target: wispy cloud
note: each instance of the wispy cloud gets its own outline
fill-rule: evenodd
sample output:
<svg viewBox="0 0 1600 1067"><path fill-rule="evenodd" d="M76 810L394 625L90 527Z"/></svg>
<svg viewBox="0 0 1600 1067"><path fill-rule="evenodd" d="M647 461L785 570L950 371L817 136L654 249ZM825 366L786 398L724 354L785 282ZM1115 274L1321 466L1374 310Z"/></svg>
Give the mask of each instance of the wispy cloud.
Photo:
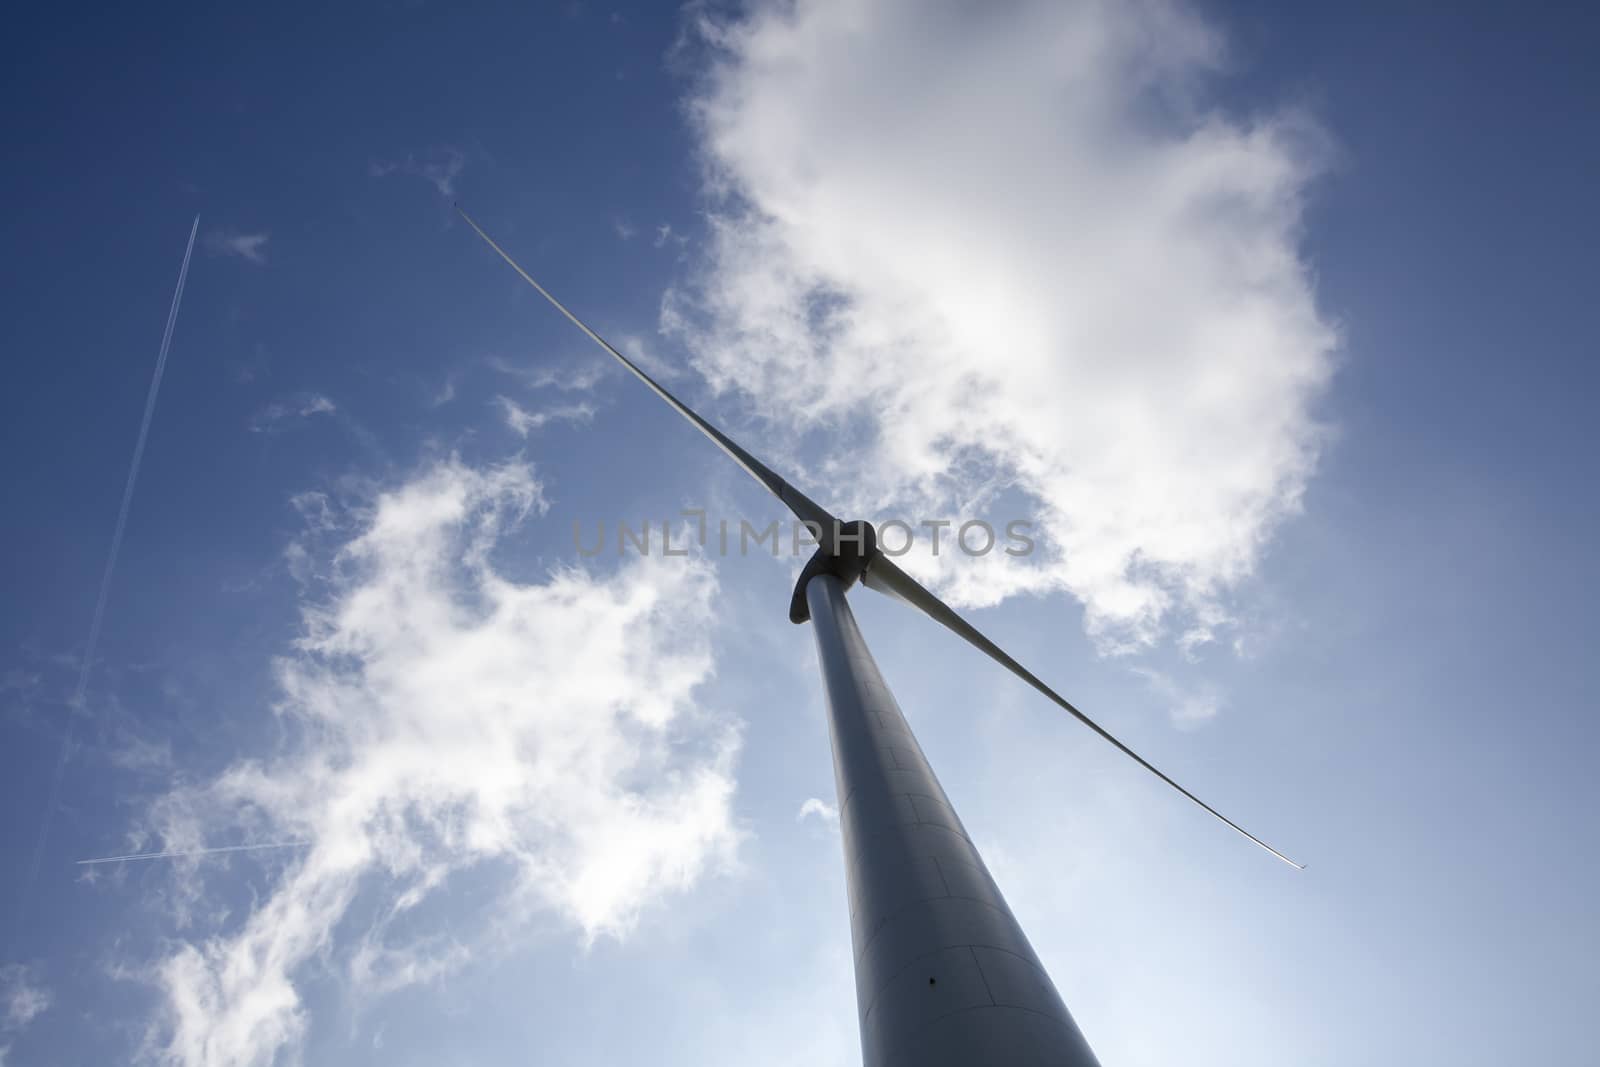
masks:
<svg viewBox="0 0 1600 1067"><path fill-rule="evenodd" d="M1200 640L1231 624L1226 591L1252 573L1276 526L1298 509L1325 435L1314 412L1333 371L1337 333L1315 304L1312 273L1301 252L1302 204L1324 151L1317 127L1293 110L1234 119L1204 95L1206 77L1221 66L1222 42L1198 16L1167 4L1062 4L1047 0L947 11L935 19L915 0L858 5L820 1L801 5L755 2L730 22L700 16L710 70L689 106L705 162L710 239L697 281L668 295L662 317L716 388L737 390L786 428L863 426L854 447L838 448L838 482L857 491L847 505L865 512L946 507L1006 490L1024 495L1048 543L1032 557L971 568L911 555L902 561L966 606L993 603L1013 593L1064 591L1083 601L1088 629L1106 650L1139 648L1192 628Z"/></svg>
<svg viewBox="0 0 1600 1067"><path fill-rule="evenodd" d="M225 835L303 841L245 915L196 930L151 968L167 1005L156 1044L168 1061L188 1065L264 1064L293 1055L307 1024L302 985L333 968L360 1000L447 974L484 952L502 951L535 915L558 915L584 939L623 937L662 895L682 890L731 857L736 839L731 810L736 732L694 696L712 670L708 635L717 583L704 562L641 557L606 575L562 569L533 584L510 579L495 568L497 546L522 520L544 508L542 486L524 463L478 469L451 459L340 517L347 534L330 540L324 515L307 547L330 577L328 594L305 601L303 634L276 664L280 714L294 739L283 753L241 760L208 784L174 790L154 806L163 851L183 851ZM446 895L470 869L474 893L492 892L487 905L443 919L423 902ZM177 859L179 895L202 891L207 868ZM356 943L335 937L359 902L365 932Z"/></svg>
<svg viewBox="0 0 1600 1067"><path fill-rule="evenodd" d="M451 402L455 398L457 390L456 376L452 371L441 385L432 395L429 401L429 407L441 407Z"/></svg>
<svg viewBox="0 0 1600 1067"><path fill-rule="evenodd" d="M338 410L333 401L321 393L303 393L291 398L272 402L259 411L252 419L250 426L252 432L270 432L285 420L310 417L322 414L333 414Z"/></svg>
<svg viewBox="0 0 1600 1067"><path fill-rule="evenodd" d="M518 379L529 388L536 389L552 388L563 391L591 391L610 373L612 365L596 357L554 365L544 362L523 364L500 356L492 356L487 359L488 366L495 371Z"/></svg>
<svg viewBox="0 0 1600 1067"><path fill-rule="evenodd" d="M250 262L263 265L267 262L266 249L269 239L269 233L242 233L225 230L213 230L208 232L204 239L204 246L211 255L232 256L242 258Z"/></svg>
<svg viewBox="0 0 1600 1067"><path fill-rule="evenodd" d="M1142 678L1167 706L1169 717L1173 724L1181 729L1192 729L1214 719L1223 708L1223 698L1220 690L1213 684L1204 681L1181 684L1166 673L1150 668L1133 668L1134 673Z"/></svg>
<svg viewBox="0 0 1600 1067"><path fill-rule="evenodd" d="M32 968L21 964L8 964L0 968L0 1006L4 1013L0 1020L0 1029L15 1031L24 1028L52 1005L53 997L49 990L40 983Z"/></svg>
<svg viewBox="0 0 1600 1067"><path fill-rule="evenodd" d="M36 688L42 676L35 672L27 671L17 668L8 668L0 678L0 693L9 692L29 692Z"/></svg>
<svg viewBox="0 0 1600 1067"><path fill-rule="evenodd" d="M435 151L421 159L411 155L400 161L374 161L369 166L369 175L380 178L395 174L400 174L418 177L432 184L442 196L448 199L454 199L456 195L456 181L465 169L465 154L454 148L446 147Z"/></svg>
<svg viewBox="0 0 1600 1067"><path fill-rule="evenodd" d="M825 825L837 829L839 824L839 812L836 806L819 798L813 797L805 800L800 807L796 816L796 821L803 821L814 817Z"/></svg>
<svg viewBox="0 0 1600 1067"><path fill-rule="evenodd" d="M595 408L587 403L571 404L531 411L504 396L497 396L494 402L500 410L505 424L521 437L527 437L529 433L553 422L566 422L579 423L589 421L595 415Z"/></svg>
<svg viewBox="0 0 1600 1067"><path fill-rule="evenodd" d="M679 367L664 361L645 345L644 340L638 335L626 332L614 332L610 338L618 349L633 362L659 381L665 381L681 377L683 370Z"/></svg>
<svg viewBox="0 0 1600 1067"><path fill-rule="evenodd" d="M635 227L622 217L618 216L613 221L613 228L618 238L623 241L629 241L636 235L636 231Z"/></svg>
<svg viewBox="0 0 1600 1067"><path fill-rule="evenodd" d="M125 770L146 773L160 771L165 772L172 770L173 760L170 741L164 740L155 742L129 734L107 752L107 758L111 764Z"/></svg>

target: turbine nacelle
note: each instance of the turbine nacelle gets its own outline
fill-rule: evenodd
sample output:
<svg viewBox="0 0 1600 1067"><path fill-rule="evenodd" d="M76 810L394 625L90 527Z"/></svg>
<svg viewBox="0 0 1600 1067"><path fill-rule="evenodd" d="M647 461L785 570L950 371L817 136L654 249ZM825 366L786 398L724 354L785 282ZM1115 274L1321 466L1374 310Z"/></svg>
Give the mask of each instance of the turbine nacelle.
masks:
<svg viewBox="0 0 1600 1067"><path fill-rule="evenodd" d="M806 595L806 586L812 578L820 574L830 574L838 578L847 590L863 576L878 554L875 527L864 519L841 523L833 519L831 530L809 520L805 523L820 544L800 575L792 595L789 618L792 623L801 624L809 621L811 617Z"/></svg>

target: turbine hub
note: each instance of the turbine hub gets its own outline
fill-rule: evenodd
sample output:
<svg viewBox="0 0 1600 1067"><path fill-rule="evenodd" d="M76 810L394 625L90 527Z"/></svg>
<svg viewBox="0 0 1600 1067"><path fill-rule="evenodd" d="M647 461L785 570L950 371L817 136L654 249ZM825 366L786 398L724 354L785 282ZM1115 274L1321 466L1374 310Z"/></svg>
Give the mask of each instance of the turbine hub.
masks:
<svg viewBox="0 0 1600 1067"><path fill-rule="evenodd" d="M876 532L871 523L863 519L840 523L835 521L833 530L815 531L821 544L803 569L792 595L789 616L791 623L801 624L810 620L810 614L806 596L806 587L811 578L824 573L837 577L847 589L859 579L877 553Z"/></svg>

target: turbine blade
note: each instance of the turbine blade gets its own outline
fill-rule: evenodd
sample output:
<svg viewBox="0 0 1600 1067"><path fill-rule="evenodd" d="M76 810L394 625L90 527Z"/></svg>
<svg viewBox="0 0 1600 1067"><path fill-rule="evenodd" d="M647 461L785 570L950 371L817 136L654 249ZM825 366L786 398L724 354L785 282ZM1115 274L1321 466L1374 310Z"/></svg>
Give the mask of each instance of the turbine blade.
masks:
<svg viewBox="0 0 1600 1067"><path fill-rule="evenodd" d="M1162 772L1031 673L981 632L880 552L871 561L862 579L868 587L891 596L917 609L956 634L1003 666L1081 722L1124 754L1220 821L1287 864L1301 870L1305 868L1226 817Z"/></svg>
<svg viewBox="0 0 1600 1067"><path fill-rule="evenodd" d="M719 447L725 453L783 503L797 518L820 527L824 537L838 530L838 522L834 517L784 480L730 438L683 403L580 319L520 266L459 204L454 203L455 209L473 230L532 287L571 322Z"/></svg>

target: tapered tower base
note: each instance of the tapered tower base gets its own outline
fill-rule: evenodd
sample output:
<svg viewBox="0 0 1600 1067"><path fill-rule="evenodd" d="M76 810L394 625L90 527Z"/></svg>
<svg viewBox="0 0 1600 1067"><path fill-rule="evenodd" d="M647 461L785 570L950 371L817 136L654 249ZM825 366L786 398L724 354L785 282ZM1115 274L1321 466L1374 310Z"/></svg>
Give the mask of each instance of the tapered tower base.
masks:
<svg viewBox="0 0 1600 1067"><path fill-rule="evenodd" d="M846 600L844 582L830 573L812 575L804 588L825 681L850 904L861 1037L865 1067L1099 1067L1095 1059L953 809L875 665Z"/></svg>

